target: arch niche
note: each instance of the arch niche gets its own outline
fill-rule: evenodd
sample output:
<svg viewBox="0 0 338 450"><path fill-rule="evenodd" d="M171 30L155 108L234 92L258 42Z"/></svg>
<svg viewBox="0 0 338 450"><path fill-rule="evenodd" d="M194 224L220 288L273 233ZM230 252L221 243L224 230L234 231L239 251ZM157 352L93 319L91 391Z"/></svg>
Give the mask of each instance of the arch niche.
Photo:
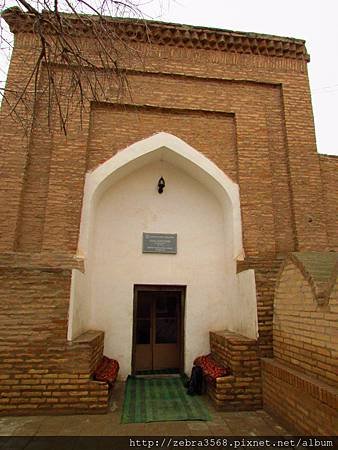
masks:
<svg viewBox="0 0 338 450"><path fill-rule="evenodd" d="M182 140L170 134L162 132L138 142L121 151L86 176L78 253L85 260L85 272L73 271L68 337L71 340L88 329L99 329L105 332L105 354L119 360L122 378L131 372L133 323L133 294L135 285L175 285L186 286L186 293L184 317L184 366L188 373L195 356L209 351L209 331L224 329L239 331L244 322L245 334L255 338L257 334L257 321L255 291L253 274L246 274L244 297L236 271L236 260L243 257L239 192L238 185L223 173L215 164ZM177 233L177 254L152 254L142 253L142 232L157 233ZM250 304L248 319L238 315L243 299ZM157 182L162 175L167 183L162 195L157 192Z"/></svg>

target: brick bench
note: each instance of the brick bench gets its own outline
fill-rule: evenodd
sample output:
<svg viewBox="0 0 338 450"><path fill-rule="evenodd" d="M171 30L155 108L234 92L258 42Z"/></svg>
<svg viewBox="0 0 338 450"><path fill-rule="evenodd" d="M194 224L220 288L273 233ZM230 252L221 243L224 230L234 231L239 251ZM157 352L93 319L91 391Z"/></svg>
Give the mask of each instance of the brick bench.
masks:
<svg viewBox="0 0 338 450"><path fill-rule="evenodd" d="M256 410L262 408L262 389L260 360L257 341L233 332L227 331L210 332L210 345L212 357L222 366L228 368L230 374L207 381L207 393L218 409L231 411L242 410Z"/></svg>
<svg viewBox="0 0 338 450"><path fill-rule="evenodd" d="M338 389L316 378L311 374L305 374L295 367L291 367L287 365L282 361L278 361L275 359L262 359L264 409L278 418L281 424L298 434L311 435L334 436L337 434L338 413Z"/></svg>
<svg viewBox="0 0 338 450"><path fill-rule="evenodd" d="M198 366L202 368L207 394L214 400L223 394L222 388L224 381L229 379L230 373L230 369L226 367L217 361L212 354L197 357L194 361L194 365Z"/></svg>
<svg viewBox="0 0 338 450"><path fill-rule="evenodd" d="M194 365L202 367L204 377L211 382L215 382L219 378L226 377L224 376L230 375L230 369L227 367L216 361L212 354L207 354L209 355L205 355L197 357L194 362Z"/></svg>

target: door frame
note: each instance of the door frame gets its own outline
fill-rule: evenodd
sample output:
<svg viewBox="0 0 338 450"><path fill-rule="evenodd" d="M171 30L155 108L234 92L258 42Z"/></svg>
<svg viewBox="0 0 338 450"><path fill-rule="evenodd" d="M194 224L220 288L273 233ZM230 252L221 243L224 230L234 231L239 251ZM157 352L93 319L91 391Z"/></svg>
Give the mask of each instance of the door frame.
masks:
<svg viewBox="0 0 338 450"><path fill-rule="evenodd" d="M158 292L165 291L181 292L180 323L179 337L180 341L180 354L179 358L180 364L179 370L181 375L185 374L184 373L184 327L185 309L186 287L185 285L157 285L137 284L134 285L133 306L133 325L132 348L132 375L136 374L135 365L136 339L137 306L138 296L138 292L143 291L147 291L151 292L158 291Z"/></svg>

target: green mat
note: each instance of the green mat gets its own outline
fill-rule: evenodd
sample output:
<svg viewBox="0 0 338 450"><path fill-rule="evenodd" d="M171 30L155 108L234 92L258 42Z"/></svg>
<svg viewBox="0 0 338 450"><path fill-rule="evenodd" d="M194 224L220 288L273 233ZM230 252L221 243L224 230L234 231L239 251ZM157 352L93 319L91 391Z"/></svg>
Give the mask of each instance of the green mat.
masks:
<svg viewBox="0 0 338 450"><path fill-rule="evenodd" d="M148 370L138 371L137 370L136 375L149 375L168 374L179 374L179 370L177 369L166 369L162 370Z"/></svg>
<svg viewBox="0 0 338 450"><path fill-rule="evenodd" d="M126 384L125 395L121 423L141 423L163 421L204 420L212 420L206 405L199 396L188 396L180 378L139 378L129 377Z"/></svg>

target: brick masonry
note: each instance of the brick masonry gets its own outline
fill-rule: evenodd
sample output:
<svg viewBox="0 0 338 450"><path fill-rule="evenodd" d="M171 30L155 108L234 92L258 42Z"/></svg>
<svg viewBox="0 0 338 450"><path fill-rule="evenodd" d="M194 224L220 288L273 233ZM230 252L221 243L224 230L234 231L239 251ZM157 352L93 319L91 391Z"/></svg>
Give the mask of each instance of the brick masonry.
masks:
<svg viewBox="0 0 338 450"><path fill-rule="evenodd" d="M139 68L136 61L131 60L128 64L133 71L128 77L135 107L130 107L128 97L117 102L116 93L107 81L101 103L88 103L81 119L75 109L69 119L67 139L61 134L56 115L52 136L45 132L48 127L47 119L43 112L48 104L43 96L37 105L37 119L28 140L24 143L20 126L7 116L5 104L1 138L5 151L7 172L1 182L2 199L0 204L6 218L0 237L0 250L7 251L37 252L42 250L63 252L76 251L85 172L130 144L159 131L168 131L185 140L215 162L240 185L245 252L247 256L272 255L298 249L328 249L326 222L322 199L323 195L319 159L316 153L311 105L305 62L255 55L235 55L221 52L149 45L143 65ZM26 78L29 66L21 61L34 58L30 48L34 43L32 35L18 32L17 42L8 77L8 88ZM139 50L145 52L144 45L139 44ZM216 126L224 122L226 126Z"/></svg>
<svg viewBox="0 0 338 450"><path fill-rule="evenodd" d="M103 354L103 332L89 332L70 343L66 341L70 278L71 274L69 270L55 269L17 269L1 269L0 274L0 315L2 319L0 323L1 336L0 347L1 354L0 365L0 414L7 414L42 414L46 412L62 414L73 412L105 412L107 408L108 394L107 383L91 381L91 376Z"/></svg>
<svg viewBox="0 0 338 450"><path fill-rule="evenodd" d="M18 104L18 112L25 121L26 129L8 113L8 106L4 102L1 113L0 148L4 169L0 182L0 272L3 282L0 286L1 304L1 349L4 359L11 359L10 354L24 348L3 370L9 370L8 384L17 394L15 372L27 374L31 370L47 370L48 374L69 373L69 346L66 339L71 269L83 270L83 262L76 258L85 174L127 146L160 131L166 131L184 140L217 164L229 177L239 184L245 260L238 263L238 271L254 267L256 274L259 332L258 346L262 356L272 356L273 295L278 271L286 254L295 251L337 249L336 205L337 201L336 178L337 158L317 156L313 119L306 64L308 59L303 41L243 34L235 36L220 32L214 36L210 30L195 30L156 24L151 42L144 41L141 29L128 43L142 58L121 49L121 67L125 68L132 97L117 90L114 79L103 70L98 74L102 89L94 100L86 86L84 109L80 111L75 102L71 108L66 136L62 133L57 112L52 107L49 125L46 113L49 105L46 93L46 71L42 69L38 79L41 93L34 104L32 80L24 102ZM17 36L7 81L9 91L27 83L37 55L36 40L25 19L6 16ZM82 372L81 358L85 358L84 344L76 346L75 370L89 381L92 366ZM63 81L61 92L68 98L66 69L60 65L55 68L55 82ZM79 35L77 41L87 55L96 55L93 40ZM39 369L41 350L47 360L59 362ZM34 120L27 112L25 105L35 110ZM125 22L121 29L125 26L137 29L138 25ZM34 375L42 380L46 378L42 373Z"/></svg>
<svg viewBox="0 0 338 450"><path fill-rule="evenodd" d="M251 269L255 270L256 291L257 299L257 312L259 332L258 342L261 356L267 357L271 357L273 353L272 345L273 327L273 308L275 284L281 265L284 259L283 257L279 255L274 258L254 257L248 257L243 261L237 261L237 271L240 272L244 270Z"/></svg>
<svg viewBox="0 0 338 450"><path fill-rule="evenodd" d="M211 352L216 361L229 368L232 374L224 377L216 378L215 383L208 383L207 390L208 394L219 409L226 410L256 410L262 407L261 369L260 364L260 358L257 341L232 332L227 331L225 332L210 332L210 346Z"/></svg>
<svg viewBox="0 0 338 450"><path fill-rule="evenodd" d="M337 333L338 311L338 283L337 279L338 265L337 253L293 253L283 265L276 287L274 310L273 343L274 359L264 359L263 368L263 391L264 407L276 415L298 431L307 434L337 435L338 390L337 386L338 360Z"/></svg>
<svg viewBox="0 0 338 450"><path fill-rule="evenodd" d="M334 286L329 286L328 298L319 302L314 293L309 279L310 273L306 279L294 260L289 260L284 267L276 288L274 310L273 343L273 351L275 359L297 367L301 372L310 373L315 377L329 384L336 385L338 380L337 337L336 325L338 321L338 288L337 279ZM322 278L324 278L327 264L321 262L318 255L314 255L316 265ZM336 277L335 269L328 266L329 280L331 273ZM335 253L327 256L336 257ZM321 281L315 280L316 285ZM330 281L323 281L327 284Z"/></svg>
<svg viewBox="0 0 338 450"><path fill-rule="evenodd" d="M278 362L262 359L262 370L264 408L273 415L278 417L278 420L288 428L299 434L310 435L337 436L338 403L337 389L313 379Z"/></svg>
<svg viewBox="0 0 338 450"><path fill-rule="evenodd" d="M337 228L338 206L337 196L338 174L338 156L320 155L320 165L322 176L325 206L327 215L326 216L326 223L329 242L332 249L338 252L338 237Z"/></svg>

